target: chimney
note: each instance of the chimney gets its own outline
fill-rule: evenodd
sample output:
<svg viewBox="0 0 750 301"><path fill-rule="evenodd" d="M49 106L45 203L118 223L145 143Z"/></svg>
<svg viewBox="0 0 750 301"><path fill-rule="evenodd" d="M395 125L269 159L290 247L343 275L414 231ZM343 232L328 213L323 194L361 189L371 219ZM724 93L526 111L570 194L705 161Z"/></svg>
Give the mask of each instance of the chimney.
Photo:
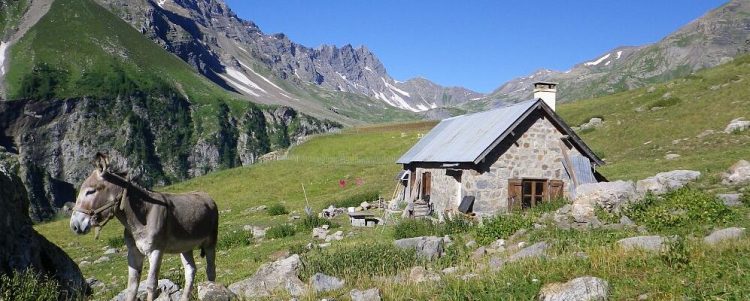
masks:
<svg viewBox="0 0 750 301"><path fill-rule="evenodd" d="M535 100L540 98L555 112L556 96L556 89L557 83L549 82L535 82L534 87L533 96Z"/></svg>

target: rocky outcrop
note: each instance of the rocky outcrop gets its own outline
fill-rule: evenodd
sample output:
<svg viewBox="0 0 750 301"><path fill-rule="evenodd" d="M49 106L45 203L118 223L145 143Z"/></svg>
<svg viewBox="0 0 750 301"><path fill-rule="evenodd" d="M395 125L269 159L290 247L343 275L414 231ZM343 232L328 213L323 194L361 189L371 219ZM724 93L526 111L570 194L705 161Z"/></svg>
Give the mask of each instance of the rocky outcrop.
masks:
<svg viewBox="0 0 750 301"><path fill-rule="evenodd" d="M106 98L102 99L84 98L45 101L23 100L0 103L0 150L14 154L10 160L20 163L19 175L25 185L32 204L30 213L33 219L42 220L51 216L66 202L75 200L74 192L78 185L91 171L90 159L99 151L108 151L112 159L124 170L143 168L142 184L148 186L167 183L200 175L219 169L254 163L262 155L273 150L288 147L301 137L338 128L338 124L318 120L284 107L257 107L249 104L243 112L232 112L226 104L216 103L216 117L206 118L198 110L205 110L206 105L196 106L180 96L161 97L137 94L130 97Z"/></svg>
<svg viewBox="0 0 750 301"><path fill-rule="evenodd" d="M636 189L639 194L644 195L648 192L658 195L663 194L669 191L678 189L693 181L697 180L701 175L701 173L697 171L685 170L673 170L673 171L658 173L654 176L641 180L636 183Z"/></svg>
<svg viewBox="0 0 750 301"><path fill-rule="evenodd" d="M28 213L29 209L29 203L25 188L21 180L17 175L17 166L0 163L0 215L0 224L3 228L0 232L0 274L10 274L16 271L22 271L30 269L56 280L61 286L61 294L69 296L89 293L88 286L76 263L60 248L47 240L33 229L31 220ZM0 153L0 160L8 155Z"/></svg>
<svg viewBox="0 0 750 301"><path fill-rule="evenodd" d="M252 277L235 283L229 286L229 290L236 294L239 298L249 299L267 297L272 296L275 290L286 290L291 296L299 296L305 293L306 287L304 283L298 278L297 274L298 270L301 266L301 262L299 256L295 254L290 257L262 265Z"/></svg>
<svg viewBox="0 0 750 301"><path fill-rule="evenodd" d="M738 227L731 227L729 228L721 229L713 231L712 233L704 238L704 242L709 245L716 245L721 243L727 241L737 240L741 238L745 235L746 229Z"/></svg>
<svg viewBox="0 0 750 301"><path fill-rule="evenodd" d="M399 248L416 250L418 256L424 258L431 260L437 259L443 255L445 247L444 237L428 236L423 237L407 238L394 241L394 245Z"/></svg>
<svg viewBox="0 0 750 301"><path fill-rule="evenodd" d="M565 283L552 283L544 285L539 294L538 300L543 301L571 301L575 300L586 301L603 301L608 299L609 295L609 285L607 281L596 277L586 276L573 279Z"/></svg>
<svg viewBox="0 0 750 301"><path fill-rule="evenodd" d="M727 185L738 185L746 183L750 183L750 162L744 160L740 160L732 165L727 172L722 174L722 184Z"/></svg>

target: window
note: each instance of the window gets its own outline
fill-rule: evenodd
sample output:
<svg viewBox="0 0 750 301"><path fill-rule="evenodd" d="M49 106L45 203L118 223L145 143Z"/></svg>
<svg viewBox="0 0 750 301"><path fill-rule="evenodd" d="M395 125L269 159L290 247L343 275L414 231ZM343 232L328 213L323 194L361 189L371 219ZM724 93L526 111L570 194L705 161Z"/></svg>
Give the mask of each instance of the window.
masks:
<svg viewBox="0 0 750 301"><path fill-rule="evenodd" d="M508 182L508 206L509 210L524 210L538 205L553 198L558 198L563 196L563 182L560 180L534 179L510 179Z"/></svg>

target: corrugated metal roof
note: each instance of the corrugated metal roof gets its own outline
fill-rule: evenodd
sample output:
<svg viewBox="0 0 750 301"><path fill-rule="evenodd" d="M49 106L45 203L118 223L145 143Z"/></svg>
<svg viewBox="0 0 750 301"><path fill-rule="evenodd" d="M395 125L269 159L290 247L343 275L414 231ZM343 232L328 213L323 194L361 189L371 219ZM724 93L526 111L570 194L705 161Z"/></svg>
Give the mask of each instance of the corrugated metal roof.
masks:
<svg viewBox="0 0 750 301"><path fill-rule="evenodd" d="M443 120L397 161L400 165L412 162L473 162L487 149L494 143L497 138L512 126L522 115L536 104L540 100L530 100L505 107L484 112L459 116Z"/></svg>
<svg viewBox="0 0 750 301"><path fill-rule="evenodd" d="M581 155L572 155L571 159L575 174L579 185L589 183L596 183L598 182L593 174L590 160L586 157Z"/></svg>

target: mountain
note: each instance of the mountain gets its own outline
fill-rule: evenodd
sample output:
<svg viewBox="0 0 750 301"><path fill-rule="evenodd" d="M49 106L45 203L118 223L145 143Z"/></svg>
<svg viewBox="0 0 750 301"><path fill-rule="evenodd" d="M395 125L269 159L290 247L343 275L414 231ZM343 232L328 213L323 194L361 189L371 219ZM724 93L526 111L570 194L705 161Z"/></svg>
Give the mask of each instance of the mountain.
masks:
<svg viewBox="0 0 750 301"><path fill-rule="evenodd" d="M385 106L411 112L422 112L433 108L463 103L484 95L464 88L446 88L424 79L417 79L401 82L390 77L380 60L366 47L324 45L317 48L310 48L291 41L285 34L264 34L256 24L238 17L222 0L96 0L152 40L188 63L201 73L224 88L242 94L248 99L261 103L286 105L313 112L327 110L361 119L363 114ZM319 100L319 90L314 88L321 88L329 92L338 92L372 99L354 99L350 97L343 101ZM353 115L352 108L345 108L353 103L368 111Z"/></svg>
<svg viewBox="0 0 750 301"><path fill-rule="evenodd" d="M302 137L342 128L339 123L310 116L289 107L253 103L227 91L194 70L189 64L155 44L118 17L91 0L36 0L13 2L11 9L2 11L4 16L2 45L7 45L3 59L3 83L10 101L0 101L0 152L3 160L19 165L18 175L25 186L31 203L30 214L33 219L41 220L54 216L56 209L75 199L75 189L91 170L90 160L96 152L105 151L122 163L121 170L143 170L142 184L149 186L168 184L217 170L255 163L262 154L289 147Z"/></svg>
<svg viewBox="0 0 750 301"><path fill-rule="evenodd" d="M566 102L590 98L627 90L687 75L704 68L712 67L731 60L738 55L750 52L750 2L745 0L733 0L689 23L656 43L648 45L618 47L597 56L588 61L574 65L571 69L563 72L543 69L526 76L520 77L507 82L478 102L465 105L475 110L529 99L532 94L532 81L547 81L558 82L558 101Z"/></svg>

